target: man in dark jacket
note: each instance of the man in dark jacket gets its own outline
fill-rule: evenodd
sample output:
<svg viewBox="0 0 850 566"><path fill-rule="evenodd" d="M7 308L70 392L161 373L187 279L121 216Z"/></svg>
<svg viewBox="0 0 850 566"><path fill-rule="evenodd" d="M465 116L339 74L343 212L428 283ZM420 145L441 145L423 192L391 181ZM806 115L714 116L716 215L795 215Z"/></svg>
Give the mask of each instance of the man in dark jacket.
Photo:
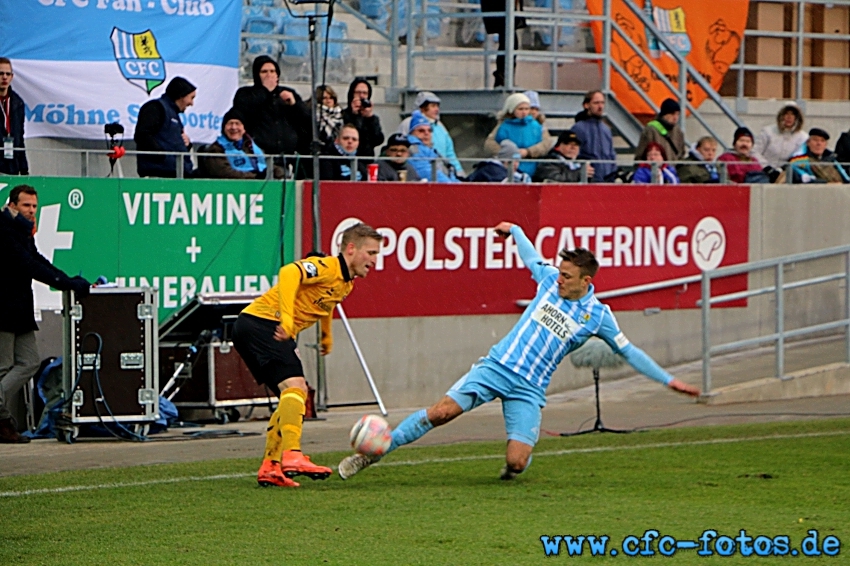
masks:
<svg viewBox="0 0 850 566"><path fill-rule="evenodd" d="M58 290L73 290L80 296L87 295L90 284L80 276L71 278L55 267L37 251L34 239L36 214L38 203L36 190L28 185L20 185L11 190L7 206L0 211L0 261L5 269L0 280L0 443L27 443L29 439L20 435L13 424L7 402L37 371L40 361L34 332L38 329L34 316L33 278Z"/></svg>
<svg viewBox="0 0 850 566"><path fill-rule="evenodd" d="M699 139L695 147L691 149L688 156L685 160L687 162L677 166L677 174L681 183L696 183L700 184L709 183L719 183L719 172L714 162L716 156L717 146L717 142L712 136L705 136Z"/></svg>
<svg viewBox="0 0 850 566"><path fill-rule="evenodd" d="M352 170L357 152L359 141L359 135L357 130L352 124L345 124L341 129L335 141L326 145L322 153L325 156L330 156L335 158L320 160L320 180L365 181L368 177L366 159L357 159L356 170L352 179Z"/></svg>
<svg viewBox="0 0 850 566"><path fill-rule="evenodd" d="M581 143L575 132L571 130L566 130L560 134L556 145L544 158L552 161L539 163L535 172L534 182L542 182L575 183L581 182L581 163L575 161L580 152ZM595 171L593 166L588 164L587 176L591 179Z"/></svg>
<svg viewBox="0 0 850 566"><path fill-rule="evenodd" d="M343 112L343 123L352 124L358 129L360 140L356 155L367 157L370 163L375 156L375 149L383 143L385 138L381 126L379 117L374 114L374 108L372 102L372 87L368 81L358 77L350 84L348 92L348 106Z"/></svg>
<svg viewBox="0 0 850 566"><path fill-rule="evenodd" d="M393 181L412 182L420 180L417 172L408 161L410 154L410 143L406 135L399 133L395 133L390 136L382 152L382 156L390 159L378 161L378 181Z"/></svg>
<svg viewBox="0 0 850 566"><path fill-rule="evenodd" d="M140 108L134 138L138 151L175 152L167 155L137 155L137 173L141 177L175 178L177 174L177 153L188 152L192 145L185 131L179 115L193 105L196 94L196 87L183 77L176 77L168 84L164 95L157 99L148 101ZM183 177L191 177L193 170L192 161L188 155L183 155Z"/></svg>
<svg viewBox="0 0 850 566"><path fill-rule="evenodd" d="M245 129L257 144L269 155L292 155L296 154L309 155L312 138L312 126L310 109L293 89L279 85L280 67L271 57L261 55L254 60L252 69L254 85L242 87L236 91L233 102L233 109L243 116Z"/></svg>
<svg viewBox="0 0 850 566"><path fill-rule="evenodd" d="M29 175L29 168L25 152L24 134L25 106L20 96L11 89L13 74L11 62L8 58L0 57L0 120L2 120L2 127L3 153L0 157L0 173L12 175Z"/></svg>
<svg viewBox="0 0 850 566"><path fill-rule="evenodd" d="M605 94L600 91L596 90L586 93L583 104L584 110L575 117L576 122L572 129L578 138L581 148L578 158L582 160L601 160L608 161L607 163L593 162L594 173L591 182L599 182L612 181L617 172L616 157L611 129L604 121L604 116L606 101Z"/></svg>

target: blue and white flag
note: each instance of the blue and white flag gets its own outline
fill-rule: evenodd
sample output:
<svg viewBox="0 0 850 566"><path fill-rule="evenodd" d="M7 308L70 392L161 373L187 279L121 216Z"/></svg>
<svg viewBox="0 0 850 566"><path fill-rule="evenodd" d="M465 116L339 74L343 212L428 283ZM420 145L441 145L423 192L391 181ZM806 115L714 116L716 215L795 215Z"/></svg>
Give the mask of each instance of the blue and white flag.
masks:
<svg viewBox="0 0 850 566"><path fill-rule="evenodd" d="M162 96L169 81L179 75L198 87L195 102L182 116L187 133L192 141L209 142L220 134L222 116L229 108L238 85L238 66L240 47L241 0L23 0L15 2L0 1L0 54L11 59L15 75L12 87L26 102L26 137L59 137L103 139L105 123L120 122L125 128L125 138L132 138L140 106L150 99Z"/></svg>

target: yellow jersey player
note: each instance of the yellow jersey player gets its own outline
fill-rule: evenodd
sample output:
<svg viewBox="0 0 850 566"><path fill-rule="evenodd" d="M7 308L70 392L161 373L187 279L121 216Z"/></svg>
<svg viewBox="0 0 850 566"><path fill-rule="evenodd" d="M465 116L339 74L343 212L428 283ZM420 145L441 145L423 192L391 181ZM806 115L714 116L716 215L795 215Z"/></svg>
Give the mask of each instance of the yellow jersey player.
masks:
<svg viewBox="0 0 850 566"><path fill-rule="evenodd" d="M300 444L307 391L307 386L295 339L299 333L320 320L322 325L321 354L327 355L332 349L331 323L334 309L353 289L354 278L366 276L375 264L382 240L381 234L367 225L360 223L343 231L339 255L335 257L309 257L283 266L280 270L277 284L243 310L237 318L233 332L233 343L258 383L266 385L280 396L280 401L269 422L264 458L258 473L259 486L299 487L298 483L290 479L298 475L304 475L313 479L325 479L333 472L330 468L314 464L302 453Z"/></svg>

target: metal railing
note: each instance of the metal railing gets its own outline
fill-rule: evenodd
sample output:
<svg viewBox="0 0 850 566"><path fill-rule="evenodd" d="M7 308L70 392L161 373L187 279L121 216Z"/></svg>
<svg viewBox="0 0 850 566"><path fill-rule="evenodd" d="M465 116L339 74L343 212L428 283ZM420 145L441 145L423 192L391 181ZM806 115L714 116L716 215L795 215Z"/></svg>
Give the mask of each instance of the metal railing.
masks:
<svg viewBox="0 0 850 566"><path fill-rule="evenodd" d="M850 283L850 245L814 251L720 268L703 272L701 278L702 342L703 395L711 392L711 356L755 346L773 343L775 347L775 377L785 379L785 340L841 329L845 332L845 361L850 362ZM711 341L711 306L768 294L775 296L775 331L766 335L714 345ZM788 330L785 326L785 291L833 281L844 281L844 308L843 317L834 321ZM774 285L746 291L711 297L712 280L770 269L774 271ZM837 273L786 283L784 271L787 265L835 257L844 257L844 271Z"/></svg>
<svg viewBox="0 0 850 566"><path fill-rule="evenodd" d="M79 156L79 165L74 167L75 172L58 173L59 176L95 177L97 170L103 171L110 158L111 150L84 148L80 149L64 148L31 148L14 148L16 152L24 151L30 154L36 153ZM583 184L589 182L591 175L588 167L596 163L614 164L621 168L622 175L619 181L623 182L629 171L642 165L648 165L651 169L651 184L661 184L659 173L661 164L657 162L643 161L634 161L627 164L612 160L571 160L579 166L579 183ZM175 178L180 179L184 178L183 157L190 156L197 167L199 158L209 157L226 158L226 154L191 151L180 153L163 151L155 152L132 150L126 150L125 155L132 157L147 155L173 155L177 157L175 161ZM297 162L310 160L310 155L292 155L265 155L265 179L272 179L274 174L274 165L282 163L288 178L294 174L288 166L295 166ZM730 180L729 167L741 166L742 162L715 161L711 162L681 161L667 161L663 163L677 167L683 165L711 165L718 170L718 182L709 184L727 185L736 183ZM319 160L342 160L351 162L352 181L357 181L356 173L361 162L392 161L392 157L380 156L373 158L359 156L338 156L322 155ZM502 160L508 171L515 171L520 162L545 163L563 163L563 161L543 158L524 158L520 160ZM429 181L436 182L439 162L445 158L431 158L412 156L406 158L431 162ZM471 173L476 164L497 158L457 158L467 173ZM792 173L793 167L791 163L784 163L783 168L785 175L781 182L785 184L801 184L795 182L797 176ZM117 158L112 174L123 178L122 160ZM817 162L822 166L826 164L842 167L846 171L850 171L850 163L828 162ZM40 171L33 169L30 174L39 175ZM768 184L753 182L745 184Z"/></svg>
<svg viewBox="0 0 850 566"><path fill-rule="evenodd" d="M780 31L772 30L746 29L741 40L738 61L729 68L730 73L736 73L736 97L740 105L745 96L745 73L758 71L782 73L787 77L793 78L794 88L793 98L801 103L804 98L805 75L829 74L842 76L850 74L850 70L843 66L836 66L805 64L805 43L835 41L847 44L850 40L850 34L806 31L806 10L816 6L827 8L834 6L847 6L847 1L823 0L758 0L758 2L752 1L751 4L781 4L792 8L793 12L791 29ZM747 41L757 41L761 38L781 39L790 41L788 53L793 53L792 61L779 65L765 65L745 62L745 49ZM777 98L787 96L775 92Z"/></svg>

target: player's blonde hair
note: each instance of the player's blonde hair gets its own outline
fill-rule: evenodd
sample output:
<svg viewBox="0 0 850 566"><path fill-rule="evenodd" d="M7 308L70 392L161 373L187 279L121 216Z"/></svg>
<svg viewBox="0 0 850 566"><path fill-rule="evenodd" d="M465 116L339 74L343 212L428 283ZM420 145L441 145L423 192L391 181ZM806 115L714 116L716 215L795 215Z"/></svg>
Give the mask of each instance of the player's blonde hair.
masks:
<svg viewBox="0 0 850 566"><path fill-rule="evenodd" d="M343 232L341 242L341 249L344 250L349 243L354 243L358 249L366 239L376 240L379 242L383 242L383 236L377 231L371 227L361 222L350 227Z"/></svg>

